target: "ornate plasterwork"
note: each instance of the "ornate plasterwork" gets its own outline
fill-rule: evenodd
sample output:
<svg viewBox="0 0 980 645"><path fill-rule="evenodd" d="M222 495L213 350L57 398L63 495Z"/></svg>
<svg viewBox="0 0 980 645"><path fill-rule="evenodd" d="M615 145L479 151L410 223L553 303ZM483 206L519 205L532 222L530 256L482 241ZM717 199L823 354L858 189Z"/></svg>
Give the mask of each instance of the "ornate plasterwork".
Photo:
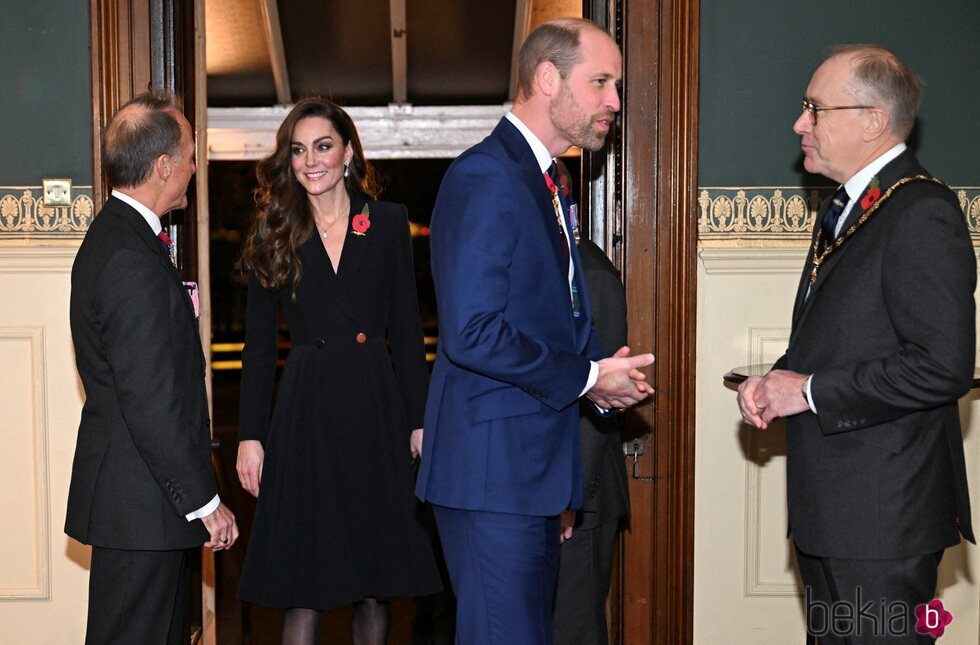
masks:
<svg viewBox="0 0 980 645"><path fill-rule="evenodd" d="M0 238L22 237L47 238L82 237L87 229L95 213L90 186L73 186L73 198L69 206L47 207L42 202L42 186L0 186Z"/></svg>
<svg viewBox="0 0 980 645"><path fill-rule="evenodd" d="M698 216L699 244L702 248L736 246L805 246L810 240L812 222L835 189L831 187L699 187ZM975 244L980 244L980 187L953 187L965 216Z"/></svg>

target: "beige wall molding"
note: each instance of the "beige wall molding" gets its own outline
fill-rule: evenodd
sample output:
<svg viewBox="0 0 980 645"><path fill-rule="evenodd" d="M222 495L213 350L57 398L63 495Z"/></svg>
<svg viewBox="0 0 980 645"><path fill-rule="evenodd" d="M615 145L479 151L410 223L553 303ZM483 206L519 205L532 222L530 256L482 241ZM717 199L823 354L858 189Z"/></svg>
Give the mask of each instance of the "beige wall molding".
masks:
<svg viewBox="0 0 980 645"><path fill-rule="evenodd" d="M0 426L0 434L4 447L0 462L0 486L4 491L5 504L0 505L0 524L9 527L21 527L16 531L7 531L2 538L4 557L0 563L0 600L50 599L50 566L47 427L45 330L43 326L0 326L0 362L5 368L0 374L0 407L4 412L4 422Z"/></svg>
<svg viewBox="0 0 980 645"><path fill-rule="evenodd" d="M0 240L25 237L38 238L47 238L82 237L87 229L95 213L93 203L91 186L72 186L73 198L70 206L48 207L42 203L43 188L39 186L0 186Z"/></svg>
<svg viewBox="0 0 980 645"><path fill-rule="evenodd" d="M798 276L802 270L806 255L806 248L801 245L791 246L784 244L780 246L731 248L725 247L704 247L699 249L698 255L706 273L710 275L719 274L770 274L777 275L786 274Z"/></svg>
<svg viewBox="0 0 980 645"><path fill-rule="evenodd" d="M77 239L56 245L47 240L40 242L30 238L20 239L7 239L0 234L0 274L69 274L81 240Z"/></svg>
<svg viewBox="0 0 980 645"><path fill-rule="evenodd" d="M745 488L745 511L744 592L746 597L776 597L801 595L789 555L791 549L786 536L785 426L778 422L766 433L748 431ZM783 326L760 326L749 328L749 363L770 363L784 352L790 335L790 328Z"/></svg>
<svg viewBox="0 0 980 645"><path fill-rule="evenodd" d="M785 186L781 187L699 187L698 231L700 247L767 246L805 245L810 241L811 223L834 190L830 187ZM980 187L953 187L965 216L975 244L980 244Z"/></svg>

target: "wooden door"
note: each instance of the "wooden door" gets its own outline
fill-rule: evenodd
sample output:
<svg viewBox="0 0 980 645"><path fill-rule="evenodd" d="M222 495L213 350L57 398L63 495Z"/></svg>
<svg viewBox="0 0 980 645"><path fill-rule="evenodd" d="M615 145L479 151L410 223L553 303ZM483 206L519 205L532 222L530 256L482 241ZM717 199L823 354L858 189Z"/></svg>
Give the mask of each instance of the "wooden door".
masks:
<svg viewBox="0 0 980 645"><path fill-rule="evenodd" d="M614 635L620 643L676 645L693 641L694 410L696 310L696 233L698 36L699 0L586 0L584 14L609 28L624 54L624 80L620 126L604 152L586 156L585 166L594 177L589 197L592 236L622 270L629 309L629 339L634 352L652 351L657 359L647 376L657 390L651 401L626 414L628 444L638 455L627 462L631 477L632 518L624 534L610 602Z"/></svg>

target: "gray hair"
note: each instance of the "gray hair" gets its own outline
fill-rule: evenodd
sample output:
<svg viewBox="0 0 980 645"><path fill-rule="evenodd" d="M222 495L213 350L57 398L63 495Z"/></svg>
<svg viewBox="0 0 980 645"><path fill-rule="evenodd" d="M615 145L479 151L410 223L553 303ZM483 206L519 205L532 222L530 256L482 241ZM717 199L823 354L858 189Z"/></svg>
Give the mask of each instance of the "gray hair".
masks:
<svg viewBox="0 0 980 645"><path fill-rule="evenodd" d="M180 155L181 129L174 97L168 94L148 92L134 97L118 110L105 131L102 155L104 170L111 186L117 188L132 188L140 185L149 179L156 159L162 155L168 155L179 162Z"/></svg>
<svg viewBox="0 0 980 645"><path fill-rule="evenodd" d="M872 44L852 44L834 47L829 51L828 59L839 56L849 56L854 62L852 81L847 88L861 103L879 106L890 115L893 132L903 140L907 138L913 127L922 99L923 81L892 52L883 46Z"/></svg>

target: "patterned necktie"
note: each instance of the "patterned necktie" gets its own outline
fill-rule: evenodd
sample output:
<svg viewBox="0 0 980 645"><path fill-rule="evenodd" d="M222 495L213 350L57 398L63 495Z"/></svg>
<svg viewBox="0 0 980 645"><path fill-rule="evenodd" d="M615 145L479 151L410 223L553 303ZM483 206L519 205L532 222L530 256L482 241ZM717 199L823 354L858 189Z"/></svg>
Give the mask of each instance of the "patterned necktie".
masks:
<svg viewBox="0 0 980 645"><path fill-rule="evenodd" d="M562 211L562 203L559 196L559 189L560 179L556 162L553 161L544 176L546 184L552 196L552 201L558 228L558 233L561 239L564 252L565 268L567 273L571 262L569 242L569 238L566 234ZM578 287L573 279L569 284L573 316L577 318L581 317L581 307L579 298Z"/></svg>
<svg viewBox="0 0 980 645"><path fill-rule="evenodd" d="M559 197L559 190L558 186L560 180L556 162L553 161L544 176L547 187L552 196L552 201L558 228L558 232L561 237L565 254L566 264L569 259L570 253L568 243L568 239L565 234Z"/></svg>
<svg viewBox="0 0 980 645"><path fill-rule="evenodd" d="M838 221L848 202L849 198L842 184L838 189L832 198L830 203L823 214L821 221L821 226L822 238L825 245L831 243L836 237L835 232Z"/></svg>
<svg viewBox="0 0 980 645"><path fill-rule="evenodd" d="M161 230L157 235L166 250L168 256L176 268L176 265L173 242L165 230Z"/></svg>

